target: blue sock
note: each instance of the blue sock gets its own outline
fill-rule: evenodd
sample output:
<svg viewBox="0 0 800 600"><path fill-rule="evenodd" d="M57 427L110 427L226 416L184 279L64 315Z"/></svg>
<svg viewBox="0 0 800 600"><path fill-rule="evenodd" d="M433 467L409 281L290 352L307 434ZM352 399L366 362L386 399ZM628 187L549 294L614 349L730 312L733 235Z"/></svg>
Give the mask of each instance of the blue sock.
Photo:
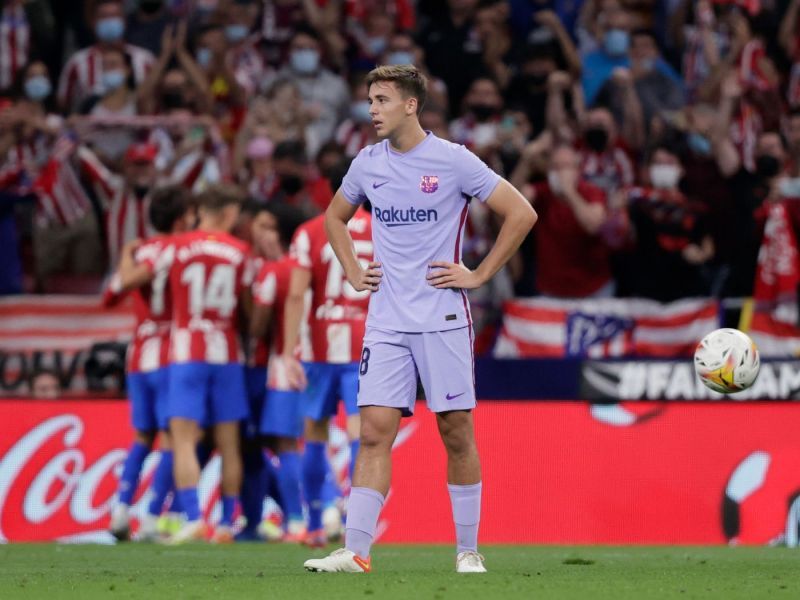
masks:
<svg viewBox="0 0 800 600"><path fill-rule="evenodd" d="M220 525L231 527L233 524L233 519L236 506L237 498L236 496L222 496L222 515Z"/></svg>
<svg viewBox="0 0 800 600"><path fill-rule="evenodd" d="M284 514L287 512L280 489L278 481L278 471L270 455L264 454L264 471L266 496L268 496L274 500Z"/></svg>
<svg viewBox="0 0 800 600"><path fill-rule="evenodd" d="M328 462L326 454L326 444L322 442L306 441L302 464L302 475L304 495L308 505L309 515L309 522L308 527L309 531L315 531L322 528L322 516L323 502L322 494L328 468Z"/></svg>
<svg viewBox="0 0 800 600"><path fill-rule="evenodd" d="M260 448L245 453L243 457L244 470L241 491L241 500L242 510L247 522L246 528L253 530L257 527L262 518L263 504L266 493L266 481L264 469L265 460Z"/></svg>
<svg viewBox="0 0 800 600"><path fill-rule="evenodd" d="M184 512L188 521L195 521L200 519L200 514L198 493L196 487L190 487L192 488L178 489L176 492L176 496L178 497Z"/></svg>
<svg viewBox="0 0 800 600"><path fill-rule="evenodd" d="M131 504L138 485L139 476L144 461L150 450L148 446L137 441L133 443L125 460L121 477L119 483L118 495L121 503L129 505Z"/></svg>
<svg viewBox="0 0 800 600"><path fill-rule="evenodd" d="M355 440L350 442L350 453L349 476L352 484L353 474L359 449L360 449L360 440Z"/></svg>
<svg viewBox="0 0 800 600"><path fill-rule="evenodd" d="M151 483L152 497L148 510L149 514L157 516L161 514L167 495L173 487L173 454L171 450L162 450L160 460L155 472Z"/></svg>
<svg viewBox="0 0 800 600"><path fill-rule="evenodd" d="M277 482L285 507L284 513L288 519L295 520L301 520L303 516L301 500L300 483L300 456L298 452L294 451L280 453L280 468L277 472Z"/></svg>
<svg viewBox="0 0 800 600"><path fill-rule="evenodd" d="M342 496L335 473L334 473L329 461L326 460L326 471L325 480L322 491L322 499L323 507L327 507L335 504Z"/></svg>
<svg viewBox="0 0 800 600"><path fill-rule="evenodd" d="M183 513L184 511L180 498L174 485L174 476L173 478L173 485L171 486L172 498L169 508L169 512L178 513Z"/></svg>

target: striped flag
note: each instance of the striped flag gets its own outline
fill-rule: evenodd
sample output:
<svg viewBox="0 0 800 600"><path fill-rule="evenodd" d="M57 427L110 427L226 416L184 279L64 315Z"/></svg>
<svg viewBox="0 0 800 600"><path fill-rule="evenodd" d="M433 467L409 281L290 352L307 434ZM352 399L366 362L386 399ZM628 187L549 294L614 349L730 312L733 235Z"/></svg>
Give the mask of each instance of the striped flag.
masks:
<svg viewBox="0 0 800 600"><path fill-rule="evenodd" d="M699 340L706 334L719 326L720 303L713 299L688 299L665 304L643 299L612 299L564 300L549 298L528 298L509 301L504 306L503 325L493 352L494 356L502 358L567 357L607 358L612 357L664 357L691 356Z"/></svg>
<svg viewBox="0 0 800 600"><path fill-rule="evenodd" d="M3 355L2 374L4 384L24 378L37 366L50 368L59 366L65 370L75 362L75 357L79 354L74 375L69 384L70 391L82 391L86 389L83 364L92 345L101 342L128 342L135 326L135 318L132 307L127 303L122 303L112 308L104 308L98 297L88 296L54 295L50 296L16 296L0 297L0 355ZM0 394L13 394L26 389L4 385L0 390ZM38 355L39 364L35 365L33 357Z"/></svg>

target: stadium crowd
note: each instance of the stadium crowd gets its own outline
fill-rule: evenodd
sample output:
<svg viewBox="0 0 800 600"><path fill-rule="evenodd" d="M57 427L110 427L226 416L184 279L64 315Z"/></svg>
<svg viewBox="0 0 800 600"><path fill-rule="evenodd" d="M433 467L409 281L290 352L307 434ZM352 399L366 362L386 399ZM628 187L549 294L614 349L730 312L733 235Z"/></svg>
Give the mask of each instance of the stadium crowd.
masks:
<svg viewBox="0 0 800 600"><path fill-rule="evenodd" d="M196 192L217 181L236 182L255 202L293 205L313 217L325 208L355 153L375 140L363 78L376 64L416 64L430 79L430 94L421 122L435 134L467 146L532 200L541 220L512 265L472 297L477 327L496 318L501 300L515 295L564 297L637 296L665 301L694 295L749 296L769 207L778 204L796 232L800 227L800 97L800 0L254 0L0 0L0 294L97 291L127 242L151 233L147 208L157 187L176 183ZM487 253L497 227L482 204L473 202L467 225L464 263L474 265Z"/></svg>

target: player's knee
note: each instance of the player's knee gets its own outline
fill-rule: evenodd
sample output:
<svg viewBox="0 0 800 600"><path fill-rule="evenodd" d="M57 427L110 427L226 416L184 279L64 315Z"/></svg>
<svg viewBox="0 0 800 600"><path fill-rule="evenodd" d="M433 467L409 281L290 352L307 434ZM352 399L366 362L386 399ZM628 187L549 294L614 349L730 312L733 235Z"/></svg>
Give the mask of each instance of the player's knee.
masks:
<svg viewBox="0 0 800 600"><path fill-rule="evenodd" d="M472 429L468 427L444 427L440 429L441 437L447 451L450 456L463 456L472 453L475 449L475 443Z"/></svg>

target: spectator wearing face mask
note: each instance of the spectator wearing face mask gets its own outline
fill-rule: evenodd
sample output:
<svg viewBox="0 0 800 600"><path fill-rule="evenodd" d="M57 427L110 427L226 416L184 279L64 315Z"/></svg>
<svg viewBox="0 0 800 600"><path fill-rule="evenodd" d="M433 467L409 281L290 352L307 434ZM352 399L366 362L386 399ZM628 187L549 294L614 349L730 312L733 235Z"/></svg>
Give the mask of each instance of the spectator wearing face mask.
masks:
<svg viewBox="0 0 800 600"><path fill-rule="evenodd" d="M162 37L160 54L139 90L139 109L142 114L162 114L171 115L185 111L196 114L210 114L213 108L213 99L204 73L186 47L187 31L187 23L182 21L176 25L165 27Z"/></svg>
<svg viewBox="0 0 800 600"><path fill-rule="evenodd" d="M628 146L617 132L617 127L611 114L607 109L596 108L589 111L584 119L582 138L576 143L581 160L581 172L584 179L602 189L608 194L617 189L633 185L635 178L635 167L628 151Z"/></svg>
<svg viewBox="0 0 800 600"><path fill-rule="evenodd" d="M610 108L618 123L623 123L635 114L640 113L643 127L638 146L643 143L645 131L650 131L653 125L653 120L666 112L679 110L684 106L685 100L683 88L679 78L668 74L671 69L661 58L654 34L647 30L632 31L629 55L629 68L621 67L612 72L612 76L603 86L597 96L596 105Z"/></svg>
<svg viewBox="0 0 800 600"><path fill-rule="evenodd" d="M579 166L580 157L569 145L556 145L545 160L546 182L525 186L526 194L539 215L535 237L536 275L536 287L542 295L565 298L609 297L614 293L610 264L610 250L600 233L607 216L606 196L601 189L581 179Z"/></svg>
<svg viewBox="0 0 800 600"><path fill-rule="evenodd" d="M716 150L721 171L728 181L732 216L731 236L736 241L732 246L730 261L730 274L723 290L727 296L749 296L752 292L761 233L755 217L761 207L768 198L783 196L782 186L789 175L790 162L783 139L779 132L766 131L756 135L753 155L754 169L750 170L741 154L728 134L730 127L730 117L736 100L741 90L732 78L723 82L722 97L715 126Z"/></svg>
<svg viewBox="0 0 800 600"><path fill-rule="evenodd" d="M368 91L363 76L359 76L354 79L351 89L352 103L351 101L350 116L336 129L335 140L344 150L345 155L350 158L354 158L362 148L375 142L377 138L370 113L370 104L368 98Z"/></svg>
<svg viewBox="0 0 800 600"><path fill-rule="evenodd" d="M620 295L649 298L663 302L673 301L683 297L706 296L710 293L710 277L706 267L714 255L714 244L708 228L708 216L704 206L690 201L680 190L679 185L684 172L677 152L669 146L659 145L650 150L643 179L648 185L618 191L615 204L626 208L631 228L631 249L623 258L618 280Z"/></svg>
<svg viewBox="0 0 800 600"><path fill-rule="evenodd" d="M484 159L496 142L503 109L503 98L497 85L491 78L480 78L473 81L464 100L464 110L462 116L451 123L450 130L450 139L456 143L463 144L475 152Z"/></svg>
<svg viewBox="0 0 800 600"><path fill-rule="evenodd" d="M276 145L273 157L273 164L275 173L277 177L277 188L270 198L270 202L278 202L299 208L310 218L326 209L331 198L330 194L321 193L318 187L313 184L316 179L307 159L306 150L300 141L287 141Z"/></svg>
<svg viewBox="0 0 800 600"><path fill-rule="evenodd" d="M260 32L255 31L258 14L258 6L254 0L239 0L239 1L228 4L225 13L225 23L224 31L226 40L228 44L227 59L239 85L245 90L248 96L256 93L260 84L267 72L267 67L262 58L260 47L261 37Z"/></svg>
<svg viewBox="0 0 800 600"><path fill-rule="evenodd" d="M53 89L48 69L43 61L33 60L21 70L15 94L15 109L21 118L17 132L17 146L13 160L18 161L30 179L34 179L41 168L50 156L54 139L60 133L63 126L63 119L54 111Z"/></svg>
<svg viewBox="0 0 800 600"><path fill-rule="evenodd" d="M306 131L306 141L312 156L320 146L332 138L339 123L347 117L350 106L350 95L348 87L342 77L335 74L324 67L321 60L321 48L319 36L312 30L303 27L294 33L289 46L288 63L278 72L277 77L286 79L294 83L299 90L301 99L314 116ZM269 80L265 85L273 81Z"/></svg>
<svg viewBox="0 0 800 600"><path fill-rule="evenodd" d="M133 79L132 68L128 55L121 48L111 47L103 50L101 59L103 94L89 97L83 104L80 112L93 118L102 119L132 117L138 114L137 105L138 98ZM135 139L135 132L127 126L101 126L84 137L85 141L93 146L95 152L105 163L118 164L126 150Z"/></svg>
<svg viewBox="0 0 800 600"><path fill-rule="evenodd" d="M414 42L414 38L407 32L402 31L392 34L385 52L381 60L381 64L390 65L414 65L427 80L428 84L428 93L425 107L426 111L433 107L438 107L446 110L448 106L448 93L447 86L443 80L431 74L426 65L424 50Z"/></svg>
<svg viewBox="0 0 800 600"><path fill-rule="evenodd" d="M353 41L349 58L349 71L369 71L377 65L387 48L394 31L393 21L391 16L379 10L377 6L365 14L362 20L357 21L353 20L348 20L348 30Z"/></svg>
<svg viewBox="0 0 800 600"><path fill-rule="evenodd" d="M155 163L158 148L151 143L137 142L130 145L125 152L122 163L121 174L107 168L87 146L81 146L77 152L77 160L81 170L92 187L99 201L101 226L107 250L107 264L109 268L118 264L122 248L131 241L148 237L155 233L149 221L149 209L152 192L156 182L157 173Z"/></svg>
<svg viewBox="0 0 800 600"><path fill-rule="evenodd" d="M167 27L173 24L174 20L167 8L168 0L137 0L136 10L128 16L125 29L125 39L127 43L146 49L157 57L161 51L162 38Z"/></svg>
<svg viewBox="0 0 800 600"><path fill-rule="evenodd" d="M596 96L604 84L611 76L615 68L630 66L628 55L630 44L630 19L628 13L623 9L618 7L601 12L598 18L600 48L582 56L583 67L582 72L582 85L587 104L593 104Z"/></svg>
<svg viewBox="0 0 800 600"><path fill-rule="evenodd" d="M133 81L137 85L144 80L155 59L152 53L143 48L124 43L125 25L123 3L117 0L98 0L94 9L92 23L97 41L94 45L75 53L66 63L60 77L57 96L60 107L67 112L72 112L89 96L103 94L105 90L103 78L103 57L104 51L115 47L123 51L129 56Z"/></svg>
<svg viewBox="0 0 800 600"><path fill-rule="evenodd" d="M47 64L53 64L53 53L55 33L55 24L49 3L44 0L0 0L0 72L0 91L11 89L16 81L21 70L33 57L34 52L39 59L46 59Z"/></svg>
<svg viewBox="0 0 800 600"><path fill-rule="evenodd" d="M267 202L277 189L277 177L274 170L272 160L275 146L270 139L265 136L260 136L252 138L247 144L244 167L239 174L239 179L246 187L250 197L260 202Z"/></svg>

